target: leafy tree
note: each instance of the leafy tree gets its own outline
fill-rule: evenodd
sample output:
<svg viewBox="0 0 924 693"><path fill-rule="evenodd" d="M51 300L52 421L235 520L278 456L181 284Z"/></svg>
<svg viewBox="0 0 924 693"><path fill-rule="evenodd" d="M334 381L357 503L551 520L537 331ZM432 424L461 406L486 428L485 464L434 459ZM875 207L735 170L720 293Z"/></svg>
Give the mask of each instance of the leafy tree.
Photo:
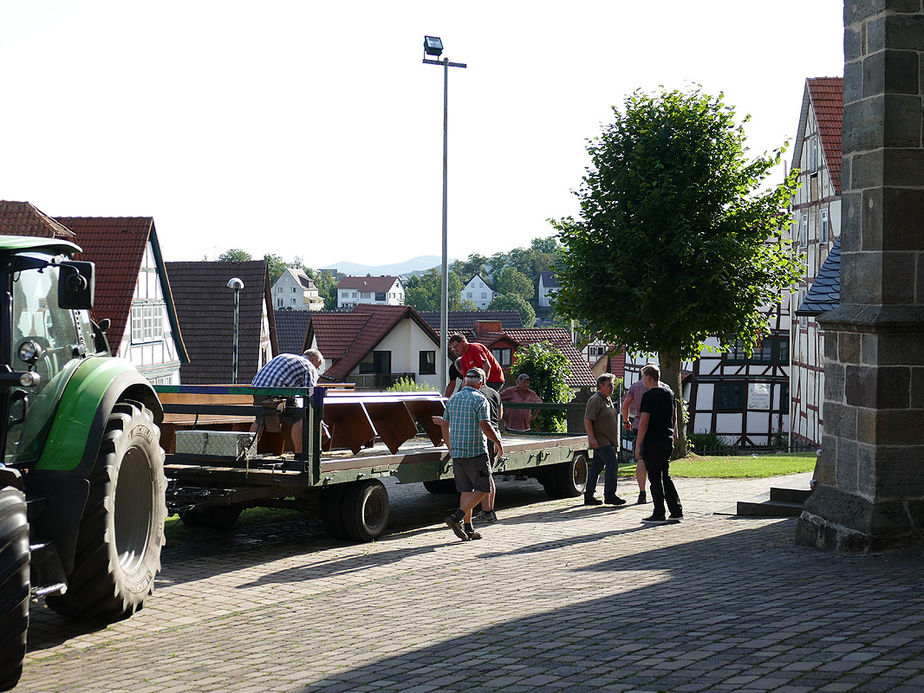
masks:
<svg viewBox="0 0 924 693"><path fill-rule="evenodd" d="M337 282L333 275L330 271L325 271L315 270L304 266L303 269L309 277L313 280L321 298L324 300L324 310L335 310L337 307Z"/></svg>
<svg viewBox="0 0 924 693"><path fill-rule="evenodd" d="M545 403L569 403L574 396L566 381L571 373L570 365L566 357L549 342L545 341L521 347L515 351L512 372L529 374L531 379L530 386ZM533 426L536 430L563 433L567 431L566 414L545 411L541 411Z"/></svg>
<svg viewBox="0 0 924 693"><path fill-rule="evenodd" d="M532 298L535 293L532 283L528 277L518 270L512 267L505 267L494 280L494 291L499 294L514 295L520 296L526 301Z"/></svg>
<svg viewBox="0 0 924 693"><path fill-rule="evenodd" d="M793 174L782 184L763 191L759 188L781 157L782 150L750 160L746 156L744 128L735 123L735 111L719 97L705 95L698 88L689 93L664 91L651 95L638 91L626 99L623 113L614 107L614 121L586 146L592 161L579 192L581 216L552 221L565 248L556 265L560 288L554 301L555 309L594 326L596 332L608 342L626 345L631 352L658 353L664 381L678 394L678 421L682 421L680 361L698 357L708 336L717 335L727 344L741 338L750 351L769 330L763 307L780 302L782 293L797 278L800 268L787 242L778 240L789 222L787 206L796 184ZM681 427L677 456L686 454L685 433Z"/></svg>
<svg viewBox="0 0 924 693"><path fill-rule="evenodd" d="M464 261L458 260L454 261L450 266L450 270L456 273L464 282L476 275L485 273L485 266L488 260L485 256L475 253L469 255L468 259Z"/></svg>
<svg viewBox="0 0 924 693"><path fill-rule="evenodd" d="M441 270L433 268L423 274L409 278L405 288L405 303L419 310L440 310L441 280ZM461 295L463 284L456 272L449 271L448 276L448 298L449 310L464 310ZM476 308L471 302L466 302L469 307Z"/></svg>
<svg viewBox="0 0 924 693"><path fill-rule="evenodd" d="M269 273L270 285L274 284L284 272L287 266L288 266L279 255L273 254L267 254L263 257L267 264Z"/></svg>
<svg viewBox="0 0 924 693"><path fill-rule="evenodd" d="M228 250L227 250L218 256L218 260L222 262L237 262L250 261L253 259L251 255L245 251L237 248L233 248Z"/></svg>
<svg viewBox="0 0 924 693"><path fill-rule="evenodd" d="M554 234L550 236L545 238L534 238L531 242L530 248L537 252L549 255L554 255L562 245Z"/></svg>
<svg viewBox="0 0 924 693"><path fill-rule="evenodd" d="M535 311L531 305L521 296L514 294L503 294L495 297L489 305L489 309L494 310L517 310L520 314L524 327L532 327L535 323Z"/></svg>

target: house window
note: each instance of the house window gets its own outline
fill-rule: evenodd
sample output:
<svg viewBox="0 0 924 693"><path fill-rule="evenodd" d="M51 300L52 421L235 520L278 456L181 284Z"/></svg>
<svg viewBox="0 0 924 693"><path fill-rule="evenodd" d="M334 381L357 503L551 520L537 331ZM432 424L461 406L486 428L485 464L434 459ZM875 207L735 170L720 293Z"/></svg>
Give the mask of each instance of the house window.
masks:
<svg viewBox="0 0 924 693"><path fill-rule="evenodd" d="M488 298L487 297L487 293L486 292L482 292L481 294L481 298L484 299Z"/></svg>
<svg viewBox="0 0 924 693"><path fill-rule="evenodd" d="M788 336L778 337L778 362L785 365L789 363L790 355L790 341Z"/></svg>
<svg viewBox="0 0 924 693"><path fill-rule="evenodd" d="M808 221L808 214L804 212L801 216L799 234L799 243L803 246L807 245Z"/></svg>
<svg viewBox="0 0 924 693"><path fill-rule="evenodd" d="M378 301L382 302L386 301L386 292L376 292L375 295L375 300Z"/></svg>
<svg viewBox="0 0 924 693"><path fill-rule="evenodd" d="M780 392L780 410L784 412L789 412L789 382L785 382L781 383Z"/></svg>
<svg viewBox="0 0 924 693"><path fill-rule="evenodd" d="M745 383L717 383L714 406L716 411L740 411L744 409Z"/></svg>
<svg viewBox="0 0 924 693"><path fill-rule="evenodd" d="M292 287L292 293L296 293L296 288L294 287Z"/></svg>
<svg viewBox="0 0 924 693"><path fill-rule="evenodd" d="M736 340L732 348L723 356L726 363L747 363L747 357L744 348L744 343L740 340Z"/></svg>
<svg viewBox="0 0 924 693"><path fill-rule="evenodd" d="M280 298L278 298L277 301L277 306L278 308L282 308L284 303L284 299Z"/></svg>
<svg viewBox="0 0 924 693"><path fill-rule="evenodd" d="M758 348L754 350L750 359L751 363L773 363L773 346L774 340L771 338L766 338L761 341Z"/></svg>
<svg viewBox="0 0 924 693"><path fill-rule="evenodd" d="M491 349L492 354L502 367L509 367L511 364L511 349L507 348L500 349Z"/></svg>
<svg viewBox="0 0 924 693"><path fill-rule="evenodd" d="M360 298L363 299L370 299L371 297L372 292L360 292Z"/></svg>
<svg viewBox="0 0 924 693"><path fill-rule="evenodd" d="M822 210L820 220L821 218L820 241L823 243L827 243L828 239L829 217L828 210Z"/></svg>
<svg viewBox="0 0 924 693"><path fill-rule="evenodd" d="M428 351L419 351L419 375L436 374L436 362L435 351L432 350Z"/></svg>
<svg viewBox="0 0 924 693"><path fill-rule="evenodd" d="M292 297L291 302L293 305L296 303L296 299L294 298L293 299Z"/></svg>
<svg viewBox="0 0 924 693"><path fill-rule="evenodd" d="M360 362L359 367L360 374L387 374L391 373L391 351L372 351L365 356Z"/></svg>
<svg viewBox="0 0 924 693"><path fill-rule="evenodd" d="M136 344L155 341L163 338L163 303L146 303L133 306L131 312L131 327L132 343Z"/></svg>

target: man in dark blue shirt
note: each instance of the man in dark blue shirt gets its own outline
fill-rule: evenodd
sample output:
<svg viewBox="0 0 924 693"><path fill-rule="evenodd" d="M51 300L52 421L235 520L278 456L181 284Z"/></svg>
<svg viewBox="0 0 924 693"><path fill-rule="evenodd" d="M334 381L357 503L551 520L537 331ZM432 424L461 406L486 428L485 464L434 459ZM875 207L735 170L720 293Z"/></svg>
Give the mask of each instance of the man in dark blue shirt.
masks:
<svg viewBox="0 0 924 693"><path fill-rule="evenodd" d="M673 391L660 380L660 369L654 365L647 365L641 371L643 381L648 389L642 396L639 407L640 419L635 450L636 459L644 462L649 476L654 510L651 516L644 519L644 523L655 524L677 523L684 517L679 497L669 473L669 463L674 443L677 439L676 414ZM669 518L665 516L665 501L670 512Z"/></svg>

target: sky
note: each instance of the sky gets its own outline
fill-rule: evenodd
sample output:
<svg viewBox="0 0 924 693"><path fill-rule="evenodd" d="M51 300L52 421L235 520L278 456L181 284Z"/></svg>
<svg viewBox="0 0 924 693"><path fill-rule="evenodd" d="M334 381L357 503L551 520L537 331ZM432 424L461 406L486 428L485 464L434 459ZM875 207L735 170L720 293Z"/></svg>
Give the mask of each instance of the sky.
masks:
<svg viewBox="0 0 924 693"><path fill-rule="evenodd" d="M214 259L228 248L240 248L259 258L268 252L318 268L345 261L377 265L441 253L443 67L422 64L424 34L441 36L448 59L468 64L466 69L449 69L448 252L451 259L506 251L554 233L547 220L578 213L576 191L589 160L585 147L632 91L703 87L752 117L746 126L752 154L774 150L795 136L805 78L843 74L842 0L659 0L572 0L567 3L471 0L465 3L284 0L237 2L233 0L0 0L0 65L4 65L0 134L0 200L27 200L51 216L153 216L166 260Z"/></svg>

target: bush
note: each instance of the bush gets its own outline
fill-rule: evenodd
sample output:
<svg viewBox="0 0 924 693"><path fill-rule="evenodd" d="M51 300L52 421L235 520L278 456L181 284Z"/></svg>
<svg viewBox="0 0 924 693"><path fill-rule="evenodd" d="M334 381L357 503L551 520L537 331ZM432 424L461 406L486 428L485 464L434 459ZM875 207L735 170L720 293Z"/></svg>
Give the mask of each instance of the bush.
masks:
<svg viewBox="0 0 924 693"><path fill-rule="evenodd" d="M724 438L713 433L707 432L689 434L688 441L690 446L697 455L701 455L713 453L718 453L720 454L729 452L729 446Z"/></svg>
<svg viewBox="0 0 924 693"><path fill-rule="evenodd" d="M570 374L570 365L564 355L553 347L550 342L542 342L522 347L517 350L514 357L512 372L518 374L522 372L531 375L531 387L545 403L566 403L571 401L573 394L566 382ZM566 414L542 411L532 426L533 430L563 433L567 431Z"/></svg>
<svg viewBox="0 0 924 693"><path fill-rule="evenodd" d="M431 385L424 383L417 383L413 377L409 376L403 376L396 380L394 384L386 388L386 391L397 392L408 392L431 391L436 389Z"/></svg>

